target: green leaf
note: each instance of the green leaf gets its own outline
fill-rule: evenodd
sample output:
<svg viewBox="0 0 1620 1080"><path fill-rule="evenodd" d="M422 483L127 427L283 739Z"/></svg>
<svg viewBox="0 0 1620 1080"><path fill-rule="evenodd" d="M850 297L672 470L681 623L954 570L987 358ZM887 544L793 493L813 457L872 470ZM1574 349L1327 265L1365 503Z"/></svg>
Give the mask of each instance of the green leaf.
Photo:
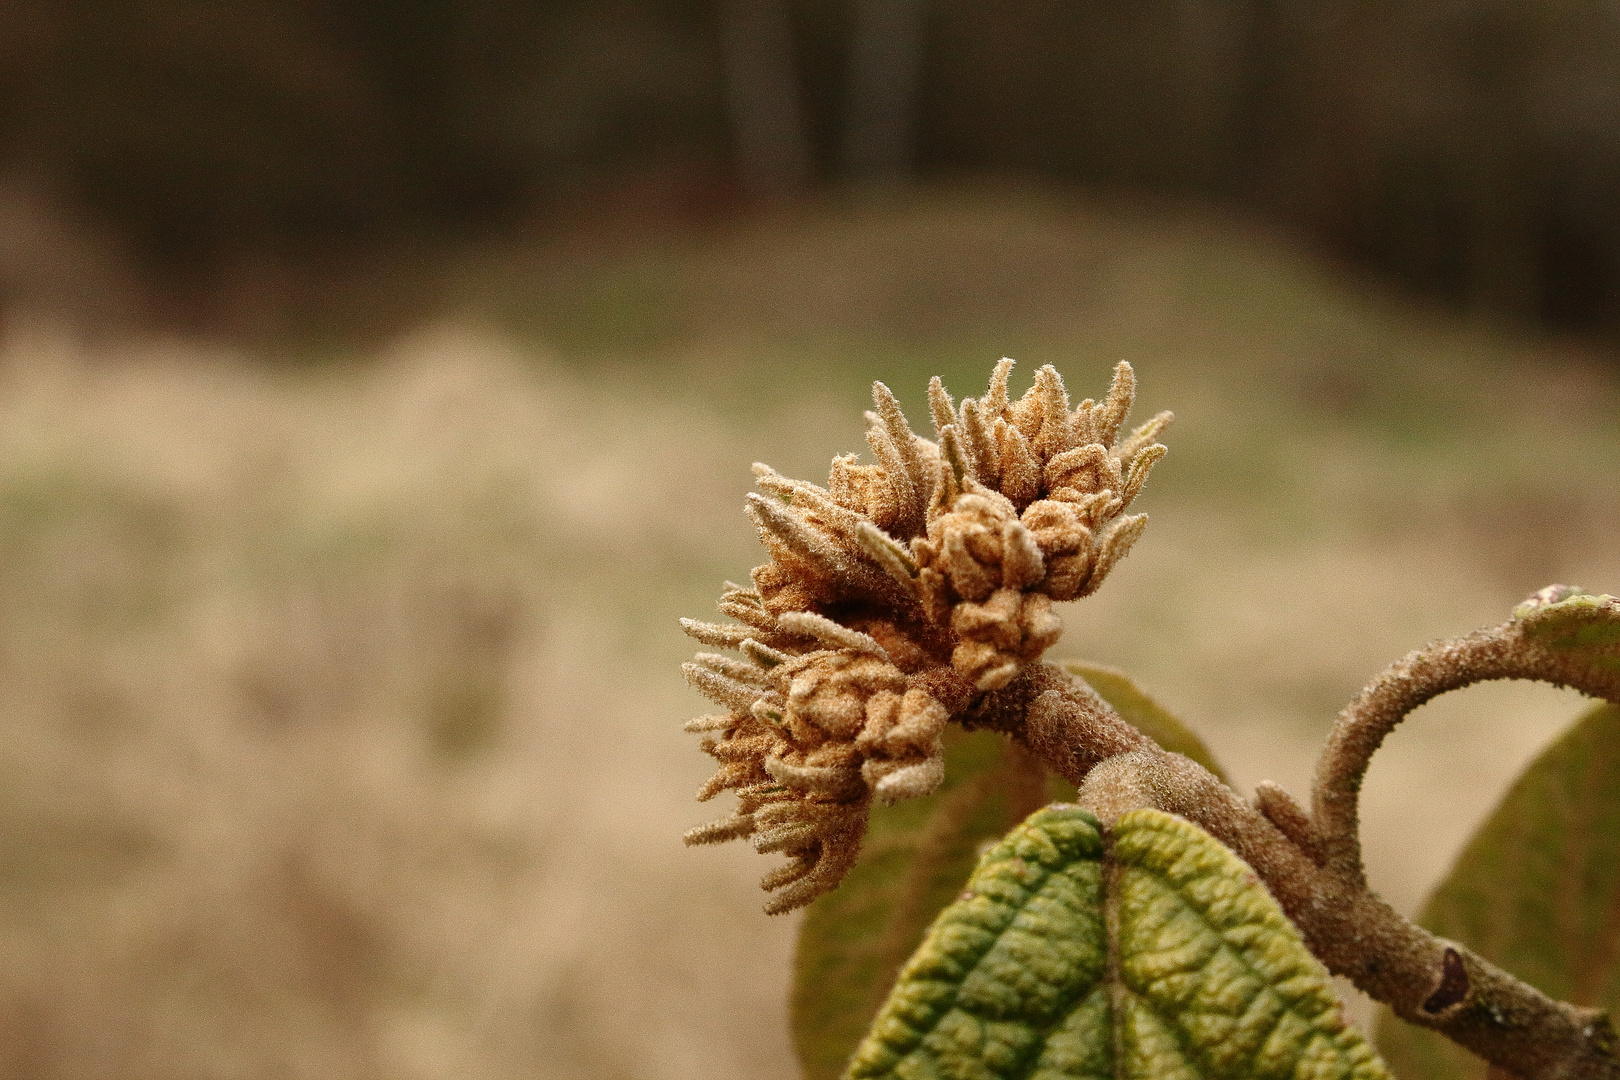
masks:
<svg viewBox="0 0 1620 1080"><path fill-rule="evenodd" d="M848 1067L848 1080L999 1080L1249 1080L1256 1077L1310 1077L1314 1080L1391 1080L1365 1041L1346 1024L1324 968L1307 953L1298 933L1245 864L1200 828L1158 810L1136 810L1122 817L1106 838L1092 814L1074 805L1041 809L986 853L962 894L935 922Z"/></svg>
<svg viewBox="0 0 1620 1080"><path fill-rule="evenodd" d="M1620 707L1606 704L1589 712L1527 768L1469 843L1419 915L1418 922L1432 932L1464 944L1555 998L1616 1011L1620 1006ZM1385 1014L1379 1019L1378 1045L1404 1080L1485 1078L1485 1063L1444 1038Z"/></svg>
<svg viewBox="0 0 1620 1080"><path fill-rule="evenodd" d="M928 797L874 808L859 861L838 889L814 902L806 912L797 947L791 1003L793 1038L805 1080L836 1080L876 1014L902 965L917 947L935 917L961 890L985 845L999 838L1036 808L1054 798L1073 798L1074 787L1047 775L1036 759L993 732L966 733L952 726L945 735L946 778L939 791Z"/></svg>
<svg viewBox="0 0 1620 1080"><path fill-rule="evenodd" d="M839 888L810 905L802 925L796 953L791 1007L794 1044L806 1080L836 1080L870 1025L901 968L940 911L958 895L985 844L998 839L1040 805L1053 799L1073 798L1074 788L1055 777L1048 777L1034 759L991 732L965 733L953 727L946 734L946 780L935 796L874 809L860 860ZM1073 662L1064 666L1091 684L1120 714L1168 749L1186 754L1225 780L1203 742L1118 669Z"/></svg>
<svg viewBox="0 0 1620 1080"><path fill-rule="evenodd" d="M1083 679L1128 722L1150 737L1164 749L1181 754L1197 762L1224 782L1228 782L1228 778L1199 736L1173 715L1122 671L1114 668L1078 661L1065 661L1062 665L1068 672Z"/></svg>

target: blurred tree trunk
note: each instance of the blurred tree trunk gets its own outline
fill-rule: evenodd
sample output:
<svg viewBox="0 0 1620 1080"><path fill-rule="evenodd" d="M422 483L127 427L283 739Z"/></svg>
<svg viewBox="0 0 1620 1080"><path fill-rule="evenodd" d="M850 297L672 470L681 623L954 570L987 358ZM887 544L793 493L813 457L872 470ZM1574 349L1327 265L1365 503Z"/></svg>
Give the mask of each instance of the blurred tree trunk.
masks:
<svg viewBox="0 0 1620 1080"><path fill-rule="evenodd" d="M846 173L856 181L879 182L897 180L909 170L914 155L923 40L924 0L856 0L851 47L843 163Z"/></svg>
<svg viewBox="0 0 1620 1080"><path fill-rule="evenodd" d="M719 0L720 38L726 85L726 106L742 180L752 196L766 198L787 196L804 187L810 178L810 157L804 128L787 0Z"/></svg>
<svg viewBox="0 0 1620 1080"><path fill-rule="evenodd" d="M1526 93L1520 43L1532 37L1523 15L1505 5L1487 6L1463 36L1468 95L1461 115L1466 149L1462 198L1467 221L1465 287L1468 302L1475 311L1531 320L1539 314L1535 190L1532 178L1533 136L1523 116Z"/></svg>

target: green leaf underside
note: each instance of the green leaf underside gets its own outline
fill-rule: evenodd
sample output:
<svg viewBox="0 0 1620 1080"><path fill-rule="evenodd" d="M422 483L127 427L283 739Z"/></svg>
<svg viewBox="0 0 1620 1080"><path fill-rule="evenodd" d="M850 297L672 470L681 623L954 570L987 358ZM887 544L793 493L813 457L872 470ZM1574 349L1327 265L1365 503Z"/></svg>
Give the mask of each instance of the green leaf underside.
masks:
<svg viewBox="0 0 1620 1080"><path fill-rule="evenodd" d="M1073 798L1073 786L1046 774L1036 761L993 732L965 732L953 726L945 734L946 778L939 791L929 797L874 808L859 861L840 886L808 907L799 935L791 1000L793 1039L805 1080L837 1080L901 970L940 911L960 893L984 846L1000 838L1033 810L1053 799Z"/></svg>
<svg viewBox="0 0 1620 1080"><path fill-rule="evenodd" d="M1122 671L1114 668L1078 661L1064 661L1061 666L1070 673L1083 679L1126 720L1165 749L1191 758L1224 782L1228 782L1228 778L1198 735L1173 715Z"/></svg>
<svg viewBox="0 0 1620 1080"><path fill-rule="evenodd" d="M1528 767L1472 839L1419 915L1419 923L1434 933L1462 943L1559 1000L1620 1010L1620 707L1605 705L1591 710ZM1379 1018L1378 1044L1402 1080L1485 1078L1486 1064L1444 1038L1385 1014Z"/></svg>
<svg viewBox="0 0 1620 1080"><path fill-rule="evenodd" d="M847 1077L904 1080L1202 1080L1267 1078L1389 1080L1388 1072L1346 1022L1324 970L1306 951L1297 932L1243 862L1193 824L1156 810L1137 810L1119 819L1106 844L1095 817L1077 806L1056 805L1040 810L986 853L963 893L936 921L850 1063Z"/></svg>

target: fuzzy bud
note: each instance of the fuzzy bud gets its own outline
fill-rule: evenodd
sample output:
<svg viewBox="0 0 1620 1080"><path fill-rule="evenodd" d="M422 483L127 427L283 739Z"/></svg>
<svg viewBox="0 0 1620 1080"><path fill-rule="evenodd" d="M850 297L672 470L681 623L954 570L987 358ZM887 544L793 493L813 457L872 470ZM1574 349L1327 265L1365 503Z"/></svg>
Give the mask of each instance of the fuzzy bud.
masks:
<svg viewBox="0 0 1620 1080"><path fill-rule="evenodd" d="M982 602L998 589L1022 590L1038 584L1046 574L1041 548L1005 497L982 490L960 496L949 512L937 516L929 525L928 538L915 544L925 602L936 617L960 600Z"/></svg>
<svg viewBox="0 0 1620 1080"><path fill-rule="evenodd" d="M1023 523L1034 538L1041 552L1047 571L1039 590L1057 601L1071 600L1080 595L1090 579L1094 561L1093 533L1082 521L1076 507L1069 503L1055 500L1040 500L1028 507L1022 516Z"/></svg>
<svg viewBox="0 0 1620 1080"><path fill-rule="evenodd" d="M943 778L943 752L940 737L950 713L926 691L909 687L907 677L865 636L830 623L823 630L840 630L861 647L814 650L783 660L775 649L743 649L755 666L704 653L687 671L695 687L734 707L731 715L702 719L692 730L722 732L703 746L721 765L699 796L705 799L728 789L738 791L739 805L733 816L689 832L688 843L709 843L750 836L757 850L785 854L790 862L767 876L764 887L777 893L766 909L775 913L799 907L835 886L854 861L872 798L885 802L931 793ZM780 620L797 628L815 620ZM745 709L741 698L754 695Z"/></svg>
<svg viewBox="0 0 1620 1080"><path fill-rule="evenodd" d="M996 690L1008 684L1025 664L1034 662L1061 636L1062 624L1053 611L1051 598L1039 593L1020 593L1010 589L999 589L985 603L961 602L952 611L951 626L959 641L952 655L952 666L980 690Z"/></svg>
<svg viewBox="0 0 1620 1080"><path fill-rule="evenodd" d="M1003 688L1056 641L1062 630L1052 604L1094 592L1143 531L1146 518L1124 514L1165 449L1155 440L1172 416L1164 412L1123 438L1120 429L1135 396L1134 374L1121 363L1105 400L1072 406L1057 370L1041 367L1030 390L1016 403L1007 393L1012 360L1001 361L983 397L955 403L936 379L928 397L936 442L916 436L888 388L876 383L866 429L872 464L848 454L834 459L825 488L755 465L759 487L745 507L771 556L747 587L728 585L719 608L734 624L684 621L685 631L711 647L742 653L743 660L702 652L684 667L691 685L726 710L688 724L719 765L699 798L734 790L739 801L732 816L688 832L690 844L751 837L756 849L789 859L763 879L773 913L799 908L833 887L855 861L871 802L928 794L943 780L942 731L953 710L968 710L976 694Z"/></svg>
<svg viewBox="0 0 1620 1080"><path fill-rule="evenodd" d="M866 755L862 765L862 777L881 802L892 802L901 797L915 797L931 793L944 778L943 749L940 737L949 718L949 712L941 703L921 689L911 688L902 695L882 690L868 701L866 726L854 745Z"/></svg>
<svg viewBox="0 0 1620 1080"><path fill-rule="evenodd" d="M905 676L891 663L874 655L848 650L821 650L795 659L781 666L782 677L786 679L787 721L795 741L816 745L829 739L845 742L852 741L865 726L868 700L880 691L903 692L906 685Z"/></svg>

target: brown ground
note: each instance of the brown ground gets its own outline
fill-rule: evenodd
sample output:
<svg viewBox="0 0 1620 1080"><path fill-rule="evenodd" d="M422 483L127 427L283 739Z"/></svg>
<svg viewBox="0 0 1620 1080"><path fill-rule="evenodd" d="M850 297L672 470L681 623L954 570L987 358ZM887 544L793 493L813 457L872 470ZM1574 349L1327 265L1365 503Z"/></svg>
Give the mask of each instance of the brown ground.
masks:
<svg viewBox="0 0 1620 1080"><path fill-rule="evenodd" d="M791 1078L783 992L794 924L761 916L754 879L771 864L742 848L683 851L678 834L713 813L690 800L708 765L678 724L705 707L679 680L677 616L707 614L722 578L742 578L759 556L740 508L752 459L814 478L834 451L860 448L862 380L883 377L920 421L925 376L938 369L959 394L977 392L997 355L1058 364L1076 394L1101 392L1113 361L1132 359L1143 385L1142 414L1170 406L1181 416L1144 502L1154 525L1100 595L1066 611L1067 637L1054 652L1122 665L1198 726L1245 787L1266 776L1304 793L1316 739L1361 681L1412 646L1498 620L1526 593L1557 579L1620 592L1620 395L1613 361L1571 344L1515 337L1398 303L1252 229L1186 208L1085 204L1038 193L941 193L880 204L823 205L708 234L594 248L556 241L465 260L440 281L441 314L395 342L339 364L290 369L174 341L89 345L38 320L13 316L0 346L0 690L7 732L0 764L0 1078ZM1376 760L1365 798L1372 877L1400 907L1412 909L1511 776L1580 706L1552 690L1501 686L1428 706Z"/></svg>

